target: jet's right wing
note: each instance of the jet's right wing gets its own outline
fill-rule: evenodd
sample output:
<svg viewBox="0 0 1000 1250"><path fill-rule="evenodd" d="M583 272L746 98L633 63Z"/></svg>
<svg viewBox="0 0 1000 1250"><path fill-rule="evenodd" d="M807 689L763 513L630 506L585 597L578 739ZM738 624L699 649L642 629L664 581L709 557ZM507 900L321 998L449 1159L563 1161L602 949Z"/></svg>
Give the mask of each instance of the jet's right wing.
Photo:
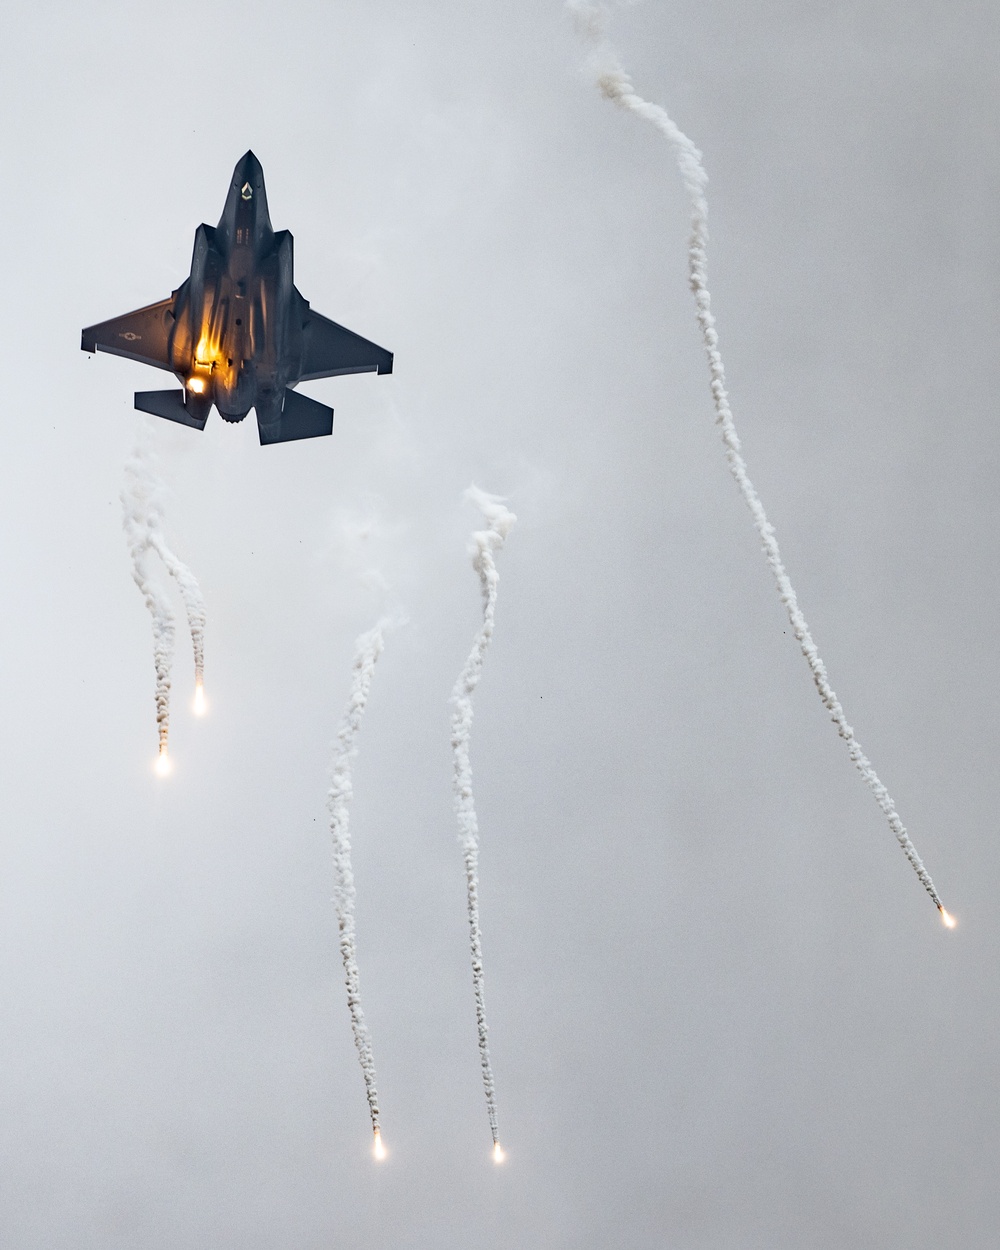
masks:
<svg viewBox="0 0 1000 1250"><path fill-rule="evenodd" d="M374 371L380 374L392 373L393 353L309 309L303 331L302 371L298 380L302 381L337 375Z"/></svg>
<svg viewBox="0 0 1000 1250"><path fill-rule="evenodd" d="M174 296L168 299L82 330L81 350L93 352L98 350L118 355L160 368L172 371L170 355L170 332L173 326Z"/></svg>

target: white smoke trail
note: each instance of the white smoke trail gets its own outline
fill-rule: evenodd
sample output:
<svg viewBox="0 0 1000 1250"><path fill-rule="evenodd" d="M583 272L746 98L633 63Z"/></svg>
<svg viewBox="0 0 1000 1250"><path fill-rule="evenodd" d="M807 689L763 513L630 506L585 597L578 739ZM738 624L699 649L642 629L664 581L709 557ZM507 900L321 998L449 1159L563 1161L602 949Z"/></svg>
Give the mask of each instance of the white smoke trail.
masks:
<svg viewBox="0 0 1000 1250"><path fill-rule="evenodd" d="M155 638L165 609L171 620L169 655L165 657L166 686L164 690L161 675L162 662L157 661L157 698L158 722L165 725L169 718L170 665L172 660L173 616L159 588L149 581L144 553L154 551L178 586L185 609L192 643L195 674L195 711L204 711L204 640L206 617L205 601L196 577L169 547L163 529L163 485L151 444L152 432L147 422L142 427L134 450L125 467L126 482L122 494L126 533L133 560L133 577L139 568L144 572L141 587L153 617ZM144 586L153 586L154 611ZM161 753L166 751L165 732L161 729ZM142 558L137 561L136 550L141 550Z"/></svg>
<svg viewBox="0 0 1000 1250"><path fill-rule="evenodd" d="M174 617L170 605L158 583L150 577L148 565L148 554L150 549L149 518L154 507L154 491L144 464L141 449L137 448L136 452L125 464L125 485L121 493L123 512L123 525L132 562L132 574L152 619L154 650L156 716L160 758L165 761L167 757L169 730L169 706L174 638Z"/></svg>
<svg viewBox="0 0 1000 1250"><path fill-rule="evenodd" d="M590 64L600 91L608 100L652 123L672 146L691 207L691 233L689 243L689 284L695 299L697 317L709 365L714 406L729 468L751 513L766 558L817 691L848 748L850 758L870 788L891 829L924 888L948 923L950 918L896 810L895 804L858 742L833 689L781 557L776 537L756 490L749 477L731 411L707 282L708 207L705 192L707 177L700 152L662 108L639 97L613 50L605 41L605 9L576 0L567 0L567 7L584 37L597 47Z"/></svg>
<svg viewBox="0 0 1000 1250"><path fill-rule="evenodd" d="M489 528L473 533L471 549L474 567L479 575L483 599L483 623L452 693L451 738L454 764L453 781L454 802L465 868L473 979L480 1058L489 1120L497 1160L501 1160L494 1081L488 1046L478 894L478 825L473 796L470 756L470 740L473 716L472 696L480 680L485 655L493 634L498 582L494 553L500 550L516 518L500 499L470 485L463 498L476 505L482 513Z"/></svg>
<svg viewBox="0 0 1000 1250"><path fill-rule="evenodd" d="M204 685L204 639L206 619L206 605L198 582L191 570L180 560L167 544L158 523L150 532L150 544L159 556L170 575L177 584L185 608L193 650L196 690L201 691Z"/></svg>
<svg viewBox="0 0 1000 1250"><path fill-rule="evenodd" d="M392 623L384 617L369 631L356 640L351 693L338 735L331 764L331 783L327 801L333 845L335 882L334 897L338 920L340 951L344 969L353 1035L363 1074L378 1158L382 1158L376 1074L370 1033L361 1007L359 973L356 957L355 900L356 893L350 855L349 807L353 792L352 778L353 764L357 754L356 739L367 703L375 666L384 646L383 632Z"/></svg>

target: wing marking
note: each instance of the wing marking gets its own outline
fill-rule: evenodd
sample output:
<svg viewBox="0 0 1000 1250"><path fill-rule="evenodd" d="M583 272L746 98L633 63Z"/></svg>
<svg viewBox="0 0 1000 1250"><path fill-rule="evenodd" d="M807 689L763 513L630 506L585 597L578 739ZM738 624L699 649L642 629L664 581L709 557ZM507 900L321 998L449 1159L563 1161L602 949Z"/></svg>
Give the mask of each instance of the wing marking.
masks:
<svg viewBox="0 0 1000 1250"><path fill-rule="evenodd" d="M174 323L174 296L170 298L87 328L82 331L81 349L87 351L101 351L118 355L173 372L170 354L170 336Z"/></svg>

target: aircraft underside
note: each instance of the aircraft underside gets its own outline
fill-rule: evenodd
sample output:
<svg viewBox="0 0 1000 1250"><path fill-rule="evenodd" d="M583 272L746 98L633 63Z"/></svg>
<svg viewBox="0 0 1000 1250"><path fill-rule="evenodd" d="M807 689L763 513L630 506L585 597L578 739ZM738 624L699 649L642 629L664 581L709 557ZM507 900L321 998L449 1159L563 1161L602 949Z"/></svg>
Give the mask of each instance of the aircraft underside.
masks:
<svg viewBox="0 0 1000 1250"><path fill-rule="evenodd" d="M181 388L135 393L135 408L202 431L214 404L225 421L235 424L255 409L261 445L332 434L333 409L291 389L301 381L360 372L392 373L393 353L313 311L293 284L292 236L288 231L274 232L269 220L262 168L251 151L236 166L223 214L217 227L201 225L196 232L190 276L169 298L83 330L82 350L110 352L172 373L181 381Z"/></svg>

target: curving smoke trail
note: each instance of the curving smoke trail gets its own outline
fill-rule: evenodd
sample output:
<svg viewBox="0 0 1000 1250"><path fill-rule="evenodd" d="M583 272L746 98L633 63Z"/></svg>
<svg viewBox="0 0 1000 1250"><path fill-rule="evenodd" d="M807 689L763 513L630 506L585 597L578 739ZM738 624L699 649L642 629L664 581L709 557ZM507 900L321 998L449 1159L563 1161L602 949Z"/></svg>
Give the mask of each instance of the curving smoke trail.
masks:
<svg viewBox="0 0 1000 1250"><path fill-rule="evenodd" d="M472 696L480 680L485 655L493 634L498 582L494 553L500 550L516 517L504 505L502 500L470 485L463 498L479 507L488 528L474 533L470 550L480 580L483 600L483 623L452 693L451 739L453 751L453 793L465 868L473 979L480 1058L489 1120L494 1146L494 1158L501 1159L494 1081L488 1046L478 894L478 825L473 796L470 743L473 714Z"/></svg>
<svg viewBox="0 0 1000 1250"><path fill-rule="evenodd" d="M781 557L775 533L748 473L731 411L707 281L708 208L705 193L707 178L700 151L660 106L645 101L637 93L604 35L605 10L579 0L567 0L567 6L581 34L596 47L590 63L599 90L610 101L650 122L671 144L691 206L691 231L689 243L689 284L695 299L697 319L709 365L712 396L728 466L751 513L768 564L819 695L848 748L850 758L870 788L904 854L948 926L953 924L896 810L895 804L858 742L833 689Z"/></svg>
<svg viewBox="0 0 1000 1250"><path fill-rule="evenodd" d="M174 616L163 590L149 575L148 552L155 552L178 587L184 605L191 637L194 658L197 712L203 711L205 603L197 578L169 547L163 531L163 485L156 468L155 456L150 445L151 433L147 424L142 429L135 448L125 465L125 483L121 495L124 528L133 566L133 577L142 593L153 622L157 719L161 760L166 760L168 747L170 679L174 639Z"/></svg>
<svg viewBox="0 0 1000 1250"><path fill-rule="evenodd" d="M353 792L352 773L357 751L355 743L367 703L375 666L384 646L383 631L392 623L384 617L369 631L356 640L351 692L335 746L330 769L331 781L327 802L333 844L335 881L334 898L338 921L340 951L344 969L353 1035L363 1074L378 1158L382 1156L376 1076L370 1033L361 1007L359 973L356 956L355 899L356 894L350 854L349 807Z"/></svg>

